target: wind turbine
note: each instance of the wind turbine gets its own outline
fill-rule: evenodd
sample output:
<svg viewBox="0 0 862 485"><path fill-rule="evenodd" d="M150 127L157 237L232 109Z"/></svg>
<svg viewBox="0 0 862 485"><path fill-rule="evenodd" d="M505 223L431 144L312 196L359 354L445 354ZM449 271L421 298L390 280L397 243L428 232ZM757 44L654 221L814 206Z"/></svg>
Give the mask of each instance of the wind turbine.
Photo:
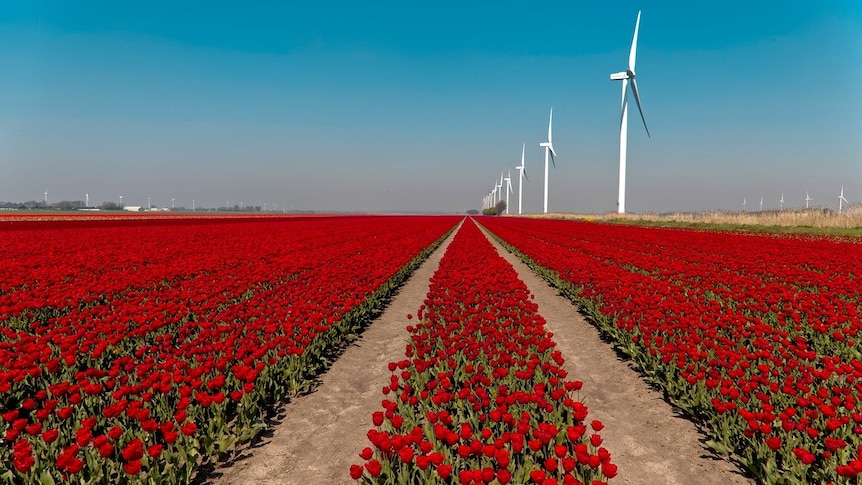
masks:
<svg viewBox="0 0 862 485"><path fill-rule="evenodd" d="M121 210L123 207L123 195L119 195L119 203Z"/></svg>
<svg viewBox="0 0 862 485"><path fill-rule="evenodd" d="M85 207L89 207L89 195L87 192L85 195Z"/></svg>
<svg viewBox="0 0 862 485"><path fill-rule="evenodd" d="M548 136L548 141L540 143L540 147L545 147L545 155L544 166L545 170L544 175L544 202L543 207L544 213L548 213L548 162L549 154L555 169L555 160L556 154L553 147L552 140L552 124L553 108L550 109Z"/></svg>
<svg viewBox="0 0 862 485"><path fill-rule="evenodd" d="M509 212L509 195L512 190L513 192L511 181L511 173L509 170L508 176L504 179L506 182L506 213L508 216Z"/></svg>
<svg viewBox="0 0 862 485"><path fill-rule="evenodd" d="M847 200L844 196L843 191L843 187L842 185L841 190L839 197L839 214L843 213L842 212L843 207L842 202L846 202L849 203Z"/></svg>
<svg viewBox="0 0 862 485"><path fill-rule="evenodd" d="M782 192L781 197L779 203L780 201L780 209L783 210L784 198Z"/></svg>
<svg viewBox="0 0 862 485"><path fill-rule="evenodd" d="M811 200L815 200L812 198L810 198L808 193L806 190L806 199L805 197L806 205L806 209L810 208L809 207L809 201Z"/></svg>
<svg viewBox="0 0 862 485"><path fill-rule="evenodd" d="M171 198L171 209L173 210L175 207L175 198Z"/></svg>
<svg viewBox="0 0 862 485"><path fill-rule="evenodd" d="M630 81L633 94L642 120L648 136L651 138L643 113L635 78L635 65L637 41L641 11L639 11L636 22L632 44L631 46L627 70L623 72L614 73L610 75L610 80L622 80L621 112L620 135L620 169L619 180L618 213L622 214L625 213L625 185L626 163L627 125L627 115L628 111L627 98L627 89Z"/></svg>
<svg viewBox="0 0 862 485"><path fill-rule="evenodd" d="M48 201L48 190L46 187L44 194L44 202L47 207Z"/></svg>
<svg viewBox="0 0 862 485"><path fill-rule="evenodd" d="M744 196L742 204L743 210L743 212L745 212L746 204L746 199Z"/></svg>
<svg viewBox="0 0 862 485"><path fill-rule="evenodd" d="M763 198L761 195L760 202L760 212L764 211L763 210Z"/></svg>
<svg viewBox="0 0 862 485"><path fill-rule="evenodd" d="M519 172L519 197L518 195L519 209L518 214L521 215L522 213L522 195L523 179L526 175L525 168L525 142L522 146L522 153L521 162L520 166L515 167Z"/></svg>
<svg viewBox="0 0 862 485"><path fill-rule="evenodd" d="M495 187L496 187L498 195L498 201L502 201L503 199L503 177L504 173L502 171L499 183L496 183Z"/></svg>

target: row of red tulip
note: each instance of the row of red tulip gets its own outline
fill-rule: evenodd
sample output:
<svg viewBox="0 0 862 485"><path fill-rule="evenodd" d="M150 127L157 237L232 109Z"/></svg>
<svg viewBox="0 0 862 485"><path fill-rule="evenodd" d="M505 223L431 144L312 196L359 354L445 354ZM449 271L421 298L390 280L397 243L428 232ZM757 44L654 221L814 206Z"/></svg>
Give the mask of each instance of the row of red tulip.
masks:
<svg viewBox="0 0 862 485"><path fill-rule="evenodd" d="M14 482L75 480L94 484L142 480L161 483L188 482L199 465L261 431L266 408L275 401L298 392L324 364L326 355L358 331L434 244L459 220L451 217L334 217L330 218L282 218L92 221L63 221L3 228L0 249L5 254L0 274L11 275L0 284L0 429L0 475Z"/></svg>
<svg viewBox="0 0 862 485"><path fill-rule="evenodd" d="M578 399L581 382L568 380L562 357L547 331L529 292L512 267L499 256L472 220L466 221L449 246L434 276L427 296L415 319L408 315L410 338L404 359L388 365L392 373L383 390L382 410L372 414L373 428L367 433L371 444L359 454L365 463L351 466L350 476L365 483L392 484L460 483L465 485L521 483L552 484L604 483L618 472L607 450L601 446L601 421L587 422L587 408Z"/></svg>
<svg viewBox="0 0 862 485"><path fill-rule="evenodd" d="M711 447L729 455L765 483L839 482L861 474L862 423L862 359L856 341L862 328L862 301L858 282L862 274L862 247L857 240L663 229L566 221L485 219L482 223L536 266L548 279L568 293L641 369L647 377L667 390L671 398L712 431Z"/></svg>

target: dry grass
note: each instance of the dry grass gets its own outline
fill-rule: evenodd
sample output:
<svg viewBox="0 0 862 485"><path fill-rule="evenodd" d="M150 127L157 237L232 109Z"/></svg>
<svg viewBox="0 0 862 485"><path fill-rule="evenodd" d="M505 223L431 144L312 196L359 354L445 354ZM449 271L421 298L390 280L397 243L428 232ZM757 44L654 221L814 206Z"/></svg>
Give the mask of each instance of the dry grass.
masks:
<svg viewBox="0 0 862 485"><path fill-rule="evenodd" d="M690 227L709 229L744 230L779 232L792 232L862 236L862 206L857 205L840 214L828 209L780 210L756 212L727 212L723 211L693 212L625 214L610 213L602 214L571 214L557 213L537 216L546 217L643 225Z"/></svg>

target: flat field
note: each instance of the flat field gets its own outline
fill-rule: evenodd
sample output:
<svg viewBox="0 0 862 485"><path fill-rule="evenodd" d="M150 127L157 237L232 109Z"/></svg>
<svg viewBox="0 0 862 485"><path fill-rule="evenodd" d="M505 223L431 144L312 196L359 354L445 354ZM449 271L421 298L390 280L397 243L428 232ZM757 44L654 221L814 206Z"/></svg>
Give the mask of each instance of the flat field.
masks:
<svg viewBox="0 0 862 485"><path fill-rule="evenodd" d="M513 254L500 257L470 219L444 216L225 217L127 216L113 217L4 218L0 225L0 247L4 255L0 280L0 411L3 416L0 477L7 482L176 483L199 481L302 483L319 475L330 483L644 483L656 482L746 483L745 475L763 483L852 483L860 472L862 361L857 345L861 311L862 246L857 238L639 227L595 222L482 217L475 219ZM329 443L330 460L311 455L311 465L255 466L255 456L278 457L281 445L273 432L307 438L311 433ZM387 333L375 333L389 299L448 235L447 250L435 254L423 285L397 307L410 313L390 319ZM311 420L314 410L300 404L324 395L338 418ZM353 351L375 335L391 349L371 359ZM547 292L561 292L572 312L552 308ZM348 441L338 427L366 428ZM546 284L525 272L527 264ZM710 454L728 461L704 460Z"/></svg>

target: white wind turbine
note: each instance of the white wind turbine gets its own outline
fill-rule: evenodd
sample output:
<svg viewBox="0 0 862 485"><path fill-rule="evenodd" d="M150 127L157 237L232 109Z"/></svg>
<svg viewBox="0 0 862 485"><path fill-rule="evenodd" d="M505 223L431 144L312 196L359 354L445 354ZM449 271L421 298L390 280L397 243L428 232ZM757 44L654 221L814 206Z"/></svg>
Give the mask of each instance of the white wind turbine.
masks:
<svg viewBox="0 0 862 485"><path fill-rule="evenodd" d="M498 192L498 202L503 200L503 186L504 174L505 173L501 172L501 176L499 181L495 186Z"/></svg>
<svg viewBox="0 0 862 485"><path fill-rule="evenodd" d="M763 210L763 198L761 195L760 202L760 209L759 209L761 213Z"/></svg>
<svg viewBox="0 0 862 485"><path fill-rule="evenodd" d="M555 160L556 154L553 147L552 140L552 125L553 107L550 110L548 134L548 141L540 143L540 147L545 147L544 174L544 202L543 207L544 213L548 213L548 163L549 155L555 169Z"/></svg>
<svg viewBox="0 0 862 485"><path fill-rule="evenodd" d="M780 209L783 210L784 198L782 193L779 201L780 203Z"/></svg>
<svg viewBox="0 0 862 485"><path fill-rule="evenodd" d="M525 142L522 146L522 151L521 164L515 168L519 171L519 197L518 195L519 209L518 214L521 215L522 213L522 206L523 184L523 179L526 175L525 168Z"/></svg>
<svg viewBox="0 0 862 485"><path fill-rule="evenodd" d="M48 190L46 187L44 194L44 202L46 206L48 203Z"/></svg>
<svg viewBox="0 0 862 485"><path fill-rule="evenodd" d="M637 41L641 11L639 11L637 17L627 70L623 72L614 73L610 75L610 80L622 80L622 86L621 113L620 134L620 169L619 180L618 213L625 213L625 189L627 134L627 89L630 81L633 94L642 120L648 136L651 137L645 121L635 78L635 65Z"/></svg>
<svg viewBox="0 0 862 485"><path fill-rule="evenodd" d="M746 204L746 199L744 196L742 204L743 210L743 212L745 212Z"/></svg>
<svg viewBox="0 0 862 485"><path fill-rule="evenodd" d="M849 203L845 197L844 196L843 186L842 185L839 197L839 214L841 214L843 209L842 201L843 202Z"/></svg>
<svg viewBox="0 0 862 485"><path fill-rule="evenodd" d="M85 207L89 207L89 195L87 192L85 195Z"/></svg>
<svg viewBox="0 0 862 485"><path fill-rule="evenodd" d="M508 176L504 179L506 183L506 190L505 188L506 196L506 212L507 216L510 212L509 211L509 198L510 192L512 192L513 191L511 181L511 173L509 170Z"/></svg>
<svg viewBox="0 0 862 485"><path fill-rule="evenodd" d="M806 205L806 209L810 208L809 207L809 201L811 200L815 200L812 198L810 198L808 193L806 190L806 195L805 199Z"/></svg>

